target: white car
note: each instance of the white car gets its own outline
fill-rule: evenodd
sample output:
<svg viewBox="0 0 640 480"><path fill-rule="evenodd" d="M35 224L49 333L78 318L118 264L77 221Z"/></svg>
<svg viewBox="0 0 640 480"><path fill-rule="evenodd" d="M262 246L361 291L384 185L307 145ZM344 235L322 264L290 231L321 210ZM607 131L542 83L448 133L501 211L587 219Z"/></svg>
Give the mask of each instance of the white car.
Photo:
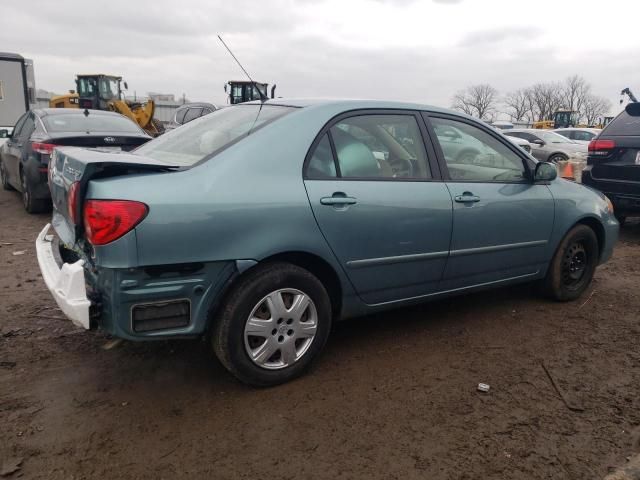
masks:
<svg viewBox="0 0 640 480"><path fill-rule="evenodd" d="M588 143L599 134L603 130L596 128L582 128L575 127L571 128L564 128L556 129L553 131L559 134L576 142L583 143Z"/></svg>
<svg viewBox="0 0 640 480"><path fill-rule="evenodd" d="M0 146L1 146L6 142L13 131L13 127L11 126L0 126Z"/></svg>

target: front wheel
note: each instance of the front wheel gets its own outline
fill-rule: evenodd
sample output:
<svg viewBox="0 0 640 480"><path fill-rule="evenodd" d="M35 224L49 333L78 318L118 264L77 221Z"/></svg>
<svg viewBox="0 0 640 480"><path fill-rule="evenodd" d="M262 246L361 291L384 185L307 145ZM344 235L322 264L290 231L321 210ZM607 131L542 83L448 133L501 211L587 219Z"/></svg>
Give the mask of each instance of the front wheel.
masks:
<svg viewBox="0 0 640 480"><path fill-rule="evenodd" d="M331 307L329 297L322 283L308 271L288 263L272 263L257 267L240 280L226 299L213 330L212 341L214 352L224 366L241 381L253 386L264 387L281 384L302 374L321 351L328 337L331 326Z"/></svg>
<svg viewBox="0 0 640 480"><path fill-rule="evenodd" d="M585 225L577 225L570 230L561 242L555 253L544 281L544 289L548 296L559 301L567 301L574 300L581 296L591 283L598 261L599 255L598 240L593 230Z"/></svg>

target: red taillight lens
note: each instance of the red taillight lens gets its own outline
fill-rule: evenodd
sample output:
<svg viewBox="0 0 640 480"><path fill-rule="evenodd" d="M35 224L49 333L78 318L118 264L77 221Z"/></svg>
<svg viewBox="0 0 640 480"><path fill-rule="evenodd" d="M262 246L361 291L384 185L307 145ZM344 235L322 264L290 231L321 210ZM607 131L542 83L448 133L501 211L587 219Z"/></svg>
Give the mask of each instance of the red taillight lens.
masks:
<svg viewBox="0 0 640 480"><path fill-rule="evenodd" d="M609 154L611 150L615 148L615 142L612 140L604 140L594 139L589 143L588 148L589 154L596 155L605 156Z"/></svg>
<svg viewBox="0 0 640 480"><path fill-rule="evenodd" d="M67 204L69 217L73 224L77 225L79 220L78 211L78 192L80 184L79 182L75 182L71 184L67 197Z"/></svg>
<svg viewBox="0 0 640 480"><path fill-rule="evenodd" d="M37 153L51 155L51 154L56 146L57 145L45 143L40 143L34 142L33 144L32 142L32 147L33 151Z"/></svg>
<svg viewBox="0 0 640 480"><path fill-rule="evenodd" d="M84 211L84 224L87 240L94 245L103 245L111 242L121 237L134 228L138 223L144 219L148 212L148 207L143 203L134 201L120 200L89 200L85 202Z"/></svg>

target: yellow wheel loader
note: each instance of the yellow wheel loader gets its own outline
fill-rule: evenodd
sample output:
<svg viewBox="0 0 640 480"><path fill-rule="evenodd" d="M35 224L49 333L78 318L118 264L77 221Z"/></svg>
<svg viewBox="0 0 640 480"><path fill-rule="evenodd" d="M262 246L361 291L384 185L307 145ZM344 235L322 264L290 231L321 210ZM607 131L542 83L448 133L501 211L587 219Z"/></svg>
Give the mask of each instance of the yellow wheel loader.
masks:
<svg viewBox="0 0 640 480"><path fill-rule="evenodd" d="M122 81L122 77L99 74L77 75L76 80L77 93L70 91L68 95L55 96L50 99L50 108L75 108L105 110L117 112L131 119L152 136L156 136L163 132L161 125L153 119L155 105L152 100L140 103L123 100L121 84L127 89L127 83Z"/></svg>

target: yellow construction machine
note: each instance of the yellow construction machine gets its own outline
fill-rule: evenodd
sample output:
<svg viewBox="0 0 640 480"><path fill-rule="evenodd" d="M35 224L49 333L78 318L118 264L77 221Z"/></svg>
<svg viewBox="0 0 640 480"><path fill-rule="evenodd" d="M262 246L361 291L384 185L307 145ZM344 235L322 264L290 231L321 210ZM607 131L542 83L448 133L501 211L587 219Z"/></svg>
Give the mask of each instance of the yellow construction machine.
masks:
<svg viewBox="0 0 640 480"><path fill-rule="evenodd" d="M127 83L122 81L122 77L100 74L85 74L76 76L76 92L72 91L67 95L55 96L50 99L50 108L76 108L105 110L117 112L131 119L152 136L156 136L163 132L161 125L153 119L155 107L154 101L150 99L143 103L135 102L123 99L121 84L127 89Z"/></svg>
<svg viewBox="0 0 640 480"><path fill-rule="evenodd" d="M533 122L533 128L538 129L552 129L574 127L586 127L586 125L582 125L578 123L578 119L579 115L578 112L569 110L558 110L553 115L553 120L544 120Z"/></svg>

